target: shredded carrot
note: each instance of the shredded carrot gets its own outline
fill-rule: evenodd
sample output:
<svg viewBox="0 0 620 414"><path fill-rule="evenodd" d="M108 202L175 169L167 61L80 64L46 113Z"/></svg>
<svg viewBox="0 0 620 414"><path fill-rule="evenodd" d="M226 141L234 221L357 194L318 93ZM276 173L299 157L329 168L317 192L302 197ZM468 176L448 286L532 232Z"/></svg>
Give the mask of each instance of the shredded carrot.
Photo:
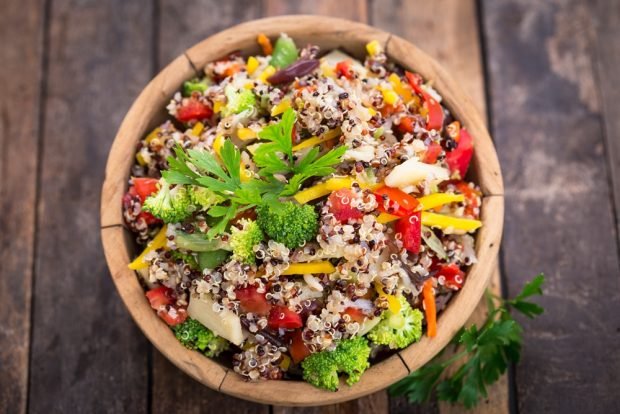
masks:
<svg viewBox="0 0 620 414"><path fill-rule="evenodd" d="M265 55L271 55L273 51L273 48L271 42L265 34L261 33L258 36L257 41L262 48L264 56Z"/></svg>
<svg viewBox="0 0 620 414"><path fill-rule="evenodd" d="M436 314L436 308L435 297L433 289L432 279L428 279L424 284L423 289L423 301L427 324L427 333L428 337L432 338L436 336L437 331Z"/></svg>

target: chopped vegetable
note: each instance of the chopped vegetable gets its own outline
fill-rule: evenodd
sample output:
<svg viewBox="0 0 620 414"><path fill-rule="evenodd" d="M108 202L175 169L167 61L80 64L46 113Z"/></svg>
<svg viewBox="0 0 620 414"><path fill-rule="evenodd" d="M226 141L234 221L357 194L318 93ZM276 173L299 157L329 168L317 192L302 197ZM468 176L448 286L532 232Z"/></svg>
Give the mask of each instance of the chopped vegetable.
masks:
<svg viewBox="0 0 620 414"><path fill-rule="evenodd" d="M267 79L269 83L276 85L292 82L297 78L302 77L309 74L319 67L320 63L317 59L310 59L308 60L300 60L291 64L287 67L276 72Z"/></svg>
<svg viewBox="0 0 620 414"><path fill-rule="evenodd" d="M437 332L436 311L436 306L434 290L433 283L432 279L428 279L423 286L423 302L426 320L427 328L427 336L431 338L435 337Z"/></svg>
<svg viewBox="0 0 620 414"><path fill-rule="evenodd" d="M445 232L456 231L471 232L481 227L482 226L482 222L478 220L468 219L449 216L424 211L421 215L421 221L424 226L441 228Z"/></svg>
<svg viewBox="0 0 620 414"><path fill-rule="evenodd" d="M362 337L355 337L351 339L342 340L334 351L324 351L312 354L305 358L302 362L303 374L304 380L317 387L333 391L338 389L339 381L338 374L342 373L348 376L346 381L349 386L359 381L363 373L370 365L368 361L370 353L370 348L366 339Z"/></svg>
<svg viewBox="0 0 620 414"><path fill-rule="evenodd" d="M404 248L411 253L419 253L421 242L421 212L417 212L407 217L400 218L395 225L395 233L399 236Z"/></svg>
<svg viewBox="0 0 620 414"><path fill-rule="evenodd" d="M133 177L132 180L135 190L143 203L151 194L157 193L159 180L152 178L141 178Z"/></svg>
<svg viewBox="0 0 620 414"><path fill-rule="evenodd" d="M263 234L258 224L254 221L245 219L241 219L237 224L242 226L239 228L235 226L231 227L230 245L233 251L233 259L237 260L243 263L251 264L255 264L255 253L253 248L263 240Z"/></svg>
<svg viewBox="0 0 620 414"><path fill-rule="evenodd" d="M230 244L221 240L216 238L212 239L208 239L205 235L196 233L190 234L182 232L177 232L175 235L174 241L178 248L179 248L196 252L207 252L219 250L232 250Z"/></svg>
<svg viewBox="0 0 620 414"><path fill-rule="evenodd" d="M273 52L273 48L271 42L268 37L264 34L260 33L257 38L257 41L262 48L262 50L264 55L271 55Z"/></svg>
<svg viewBox="0 0 620 414"><path fill-rule="evenodd" d="M401 308L401 304L399 300L396 296L386 293L383 288L381 284L377 282L375 285L375 289L380 297L386 298L384 299L387 300L390 311L396 314L400 312Z"/></svg>
<svg viewBox="0 0 620 414"><path fill-rule="evenodd" d="M177 339L188 349L200 351L209 357L215 357L228 348L228 342L222 338L216 335L195 319L188 318L181 324L174 326L173 330Z"/></svg>
<svg viewBox="0 0 620 414"><path fill-rule="evenodd" d="M377 201L379 211L385 213L402 217L407 217L416 211L420 203L416 198L398 189L385 186L382 186L374 191Z"/></svg>
<svg viewBox="0 0 620 414"><path fill-rule="evenodd" d="M299 205L292 202L284 203L271 203L262 205L257 209L258 215L257 223L265 234L275 241L283 244L289 248L295 248L300 246L306 242L311 240L316 236L318 228L318 215L312 206L308 205Z"/></svg>
<svg viewBox="0 0 620 414"><path fill-rule="evenodd" d="M259 61L254 56L250 56L247 61L246 65L246 69L249 75L252 75L256 70L259 66Z"/></svg>
<svg viewBox="0 0 620 414"><path fill-rule="evenodd" d="M144 260L147 254L151 252L165 247L167 243L167 226L164 225L159 231L152 241L149 242L147 246L138 257L135 258L128 266L130 269L135 270L143 269L148 267L148 263Z"/></svg>
<svg viewBox="0 0 620 414"><path fill-rule="evenodd" d="M390 187L401 188L412 185L416 185L421 182L426 181L444 181L450 178L448 170L439 166L423 163L413 158L412 158L395 167L385 179L385 184Z"/></svg>
<svg viewBox="0 0 620 414"><path fill-rule="evenodd" d="M251 312L260 315L268 315L272 307L267 300L265 296L265 292L259 293L256 286L250 286L246 287L235 289L235 295L240 304L241 309L245 312Z"/></svg>
<svg viewBox="0 0 620 414"><path fill-rule="evenodd" d="M420 339L422 332L422 324L423 314L417 309L414 310L402 295L398 299L400 302L400 312L395 313L390 310L385 311L382 316L381 320L368 334L368 338L375 343L381 345L386 345L393 349L401 349Z"/></svg>
<svg viewBox="0 0 620 414"><path fill-rule="evenodd" d="M309 274L324 273L329 274L334 273L336 269L334 267L329 261L318 261L320 262L297 263L292 264L286 269L282 273L282 275L294 275Z"/></svg>
<svg viewBox="0 0 620 414"><path fill-rule="evenodd" d="M185 98L181 106L177 108L176 113L176 119L181 122L188 122L198 120L204 120L208 119L212 116L213 112L212 108L192 96L191 98Z"/></svg>
<svg viewBox="0 0 620 414"><path fill-rule="evenodd" d="M187 97L191 96L193 92L198 92L202 93L207 89L208 85L206 78L201 80L195 79L188 81L183 82L183 95Z"/></svg>
<svg viewBox="0 0 620 414"><path fill-rule="evenodd" d="M356 196L352 190L348 188L342 188L331 193L331 194L328 198L329 210L339 222L346 223L351 219L361 219L364 215L364 213L356 207L353 207L351 202Z"/></svg>
<svg viewBox="0 0 620 414"><path fill-rule="evenodd" d="M458 173L458 177L462 179L465 177L473 154L473 140L470 134L465 128L460 128L459 138L456 148L446 154L446 161L452 173Z"/></svg>
<svg viewBox="0 0 620 414"><path fill-rule="evenodd" d="M173 187L164 177L159 182L159 189L157 193L153 194L146 199L142 208L167 223L172 223L179 222L190 216L195 210L189 192L185 186L178 185Z"/></svg>
<svg viewBox="0 0 620 414"><path fill-rule="evenodd" d="M230 251L220 249L211 251L199 252L197 255L197 259L200 270L210 269L214 269L227 260L230 255Z"/></svg>
<svg viewBox="0 0 620 414"><path fill-rule="evenodd" d="M221 307L207 295L202 295L202 297L194 296L190 297L189 305L187 309L187 313L191 318L195 319L215 334L226 339L232 343L238 346L242 344L244 339L240 318L232 311L225 307Z"/></svg>
<svg viewBox="0 0 620 414"><path fill-rule="evenodd" d="M298 51L294 41L291 38L284 34L282 34L277 40L274 47L272 56L270 62L271 65L278 69L285 68L290 65L297 60L298 56Z"/></svg>
<svg viewBox="0 0 620 414"><path fill-rule="evenodd" d="M291 355L293 361L297 364L302 361L311 354L309 349L303 340L302 335L302 330L296 330L293 335L291 341L289 348L289 352Z"/></svg>
<svg viewBox="0 0 620 414"><path fill-rule="evenodd" d="M433 230L425 226L421 226L421 236L424 241L429 248L437 255L437 257L443 260L447 260L448 258L447 254L440 239L436 235Z"/></svg>
<svg viewBox="0 0 620 414"><path fill-rule="evenodd" d="M231 84L225 87L225 94L227 98L227 103L222 112L225 116L227 115L236 114L253 109L256 103L256 98L252 91L246 89L236 90Z"/></svg>
<svg viewBox="0 0 620 414"><path fill-rule="evenodd" d="M268 320L268 326L272 329L294 329L303 327L303 322L299 314L291 310L285 306L275 306L270 309Z"/></svg>
<svg viewBox="0 0 620 414"><path fill-rule="evenodd" d="M451 203L458 202L463 202L465 198L463 194L439 193L435 193L427 196L422 197L418 199L419 205L417 210L424 211L429 210L436 207Z"/></svg>

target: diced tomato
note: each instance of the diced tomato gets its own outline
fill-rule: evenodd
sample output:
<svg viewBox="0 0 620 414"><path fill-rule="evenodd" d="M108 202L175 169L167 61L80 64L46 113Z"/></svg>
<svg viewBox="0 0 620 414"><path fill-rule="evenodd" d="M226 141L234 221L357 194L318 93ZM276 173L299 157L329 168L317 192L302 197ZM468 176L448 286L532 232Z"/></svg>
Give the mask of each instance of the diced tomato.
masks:
<svg viewBox="0 0 620 414"><path fill-rule="evenodd" d="M277 329L281 328L288 329L292 329L301 328L303 324L301 317L299 314L291 310L285 306L274 306L271 310L269 314L268 321L268 326L272 329Z"/></svg>
<svg viewBox="0 0 620 414"><path fill-rule="evenodd" d="M423 99L423 104L427 111L427 129L441 130L443 125L444 113L440 103L430 96L421 86L422 82L422 78L418 75L407 71L405 74L409 84L416 94L421 95Z"/></svg>
<svg viewBox="0 0 620 414"><path fill-rule="evenodd" d="M188 316L187 311L183 308L172 308L166 311L161 311L157 314L170 326L174 326L182 323L186 320Z"/></svg>
<svg viewBox="0 0 620 414"><path fill-rule="evenodd" d="M395 233L400 234L400 238L406 250L413 253L419 253L421 242L421 212L417 212L408 217L404 217L398 220L395 225Z"/></svg>
<svg viewBox="0 0 620 414"><path fill-rule="evenodd" d="M332 192L328 198L328 202L330 203L329 211L334 214L335 218L342 223L346 223L350 219L359 219L363 217L363 212L351 205L351 201L355 196L354 192L350 189L344 188L336 191Z"/></svg>
<svg viewBox="0 0 620 414"><path fill-rule="evenodd" d="M459 173L461 179L465 177L467 171L473 154L473 140L470 134L465 128L461 128L460 131L456 148L446 154L446 161L452 173L457 172Z"/></svg>
<svg viewBox="0 0 620 414"><path fill-rule="evenodd" d="M247 286L249 287L235 289L235 294L240 303L241 310L244 312L251 312L260 315L267 315L272 307L266 299L265 293L259 293L256 286Z"/></svg>
<svg viewBox="0 0 620 414"><path fill-rule="evenodd" d="M359 324L363 323L366 317L366 316L362 311L361 309L353 307L347 307L344 311L343 313L348 315L350 316L352 321L358 322Z"/></svg>
<svg viewBox="0 0 620 414"><path fill-rule="evenodd" d="M170 305L172 302L172 298L171 294L173 290L165 286L161 286L150 290L146 292L146 296L150 303L151 307L155 310L160 310L167 305Z"/></svg>
<svg viewBox="0 0 620 414"><path fill-rule="evenodd" d="M197 99L192 97L183 100L182 104L178 109L177 107L176 119L182 122L188 122L194 120L202 120L206 119L211 118L213 112L211 107L201 102Z"/></svg>
<svg viewBox="0 0 620 414"><path fill-rule="evenodd" d="M352 71L350 67L350 62L348 61L341 61L336 64L336 74L338 78L342 77L343 76L349 80L353 79L354 76Z"/></svg>
<svg viewBox="0 0 620 414"><path fill-rule="evenodd" d="M435 164L440 153L441 153L442 149L441 145L440 144L435 142L431 142L424 155L422 160L424 163L431 164Z"/></svg>
<svg viewBox="0 0 620 414"><path fill-rule="evenodd" d="M406 193L399 189L384 186L374 191L379 207L378 206L379 211L402 217L407 217L411 215L419 205L418 199Z"/></svg>
<svg viewBox="0 0 620 414"><path fill-rule="evenodd" d="M442 277L446 278L445 279L444 285L449 288L454 290L458 290L462 288L464 281L465 277L465 273L460 269L458 265L451 263L453 264L443 264L439 266L439 269L435 275L436 278Z"/></svg>
<svg viewBox="0 0 620 414"><path fill-rule="evenodd" d="M403 117L405 118L401 118L398 128L401 132L406 133L413 133L413 129L414 125L413 118L409 117Z"/></svg>
<svg viewBox="0 0 620 414"><path fill-rule="evenodd" d="M305 359L311 353L307 346L303 340L302 335L302 329L295 331L292 337L291 343L289 347L289 352L291 355L291 357L295 363L298 363Z"/></svg>
<svg viewBox="0 0 620 414"><path fill-rule="evenodd" d="M469 184L463 181L459 181L454 184L458 192L462 193L465 197L465 207L464 214L473 218L478 218L479 214L475 209L480 207L480 196L483 194L478 190L469 186Z"/></svg>
<svg viewBox="0 0 620 414"><path fill-rule="evenodd" d="M135 193L140 197L142 204L147 197L154 193L158 192L158 179L152 178L142 178L134 177L132 180L134 185Z"/></svg>

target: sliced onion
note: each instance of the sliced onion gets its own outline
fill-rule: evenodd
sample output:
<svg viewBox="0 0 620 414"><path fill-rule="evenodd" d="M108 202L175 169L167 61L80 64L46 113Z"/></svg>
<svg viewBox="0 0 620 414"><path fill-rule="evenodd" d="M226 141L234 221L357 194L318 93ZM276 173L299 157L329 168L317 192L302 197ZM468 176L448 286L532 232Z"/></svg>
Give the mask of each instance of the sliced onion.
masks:
<svg viewBox="0 0 620 414"><path fill-rule="evenodd" d="M436 253L438 257L444 260L447 259L447 254L440 239L436 236L433 230L425 226L421 226L421 235L424 241L428 247Z"/></svg>

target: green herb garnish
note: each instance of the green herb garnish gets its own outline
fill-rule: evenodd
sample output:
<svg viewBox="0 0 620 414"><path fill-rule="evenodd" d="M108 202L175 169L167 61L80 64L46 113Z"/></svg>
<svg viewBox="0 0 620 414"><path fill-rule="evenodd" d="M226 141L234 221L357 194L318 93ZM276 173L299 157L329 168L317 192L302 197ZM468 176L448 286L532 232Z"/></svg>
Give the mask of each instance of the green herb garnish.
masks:
<svg viewBox="0 0 620 414"><path fill-rule="evenodd" d="M499 379L509 365L519 362L522 343L522 327L511 315L510 310L519 311L529 318L533 318L543 313L544 308L526 299L534 295L542 295L541 285L544 281L544 275L540 274L524 286L523 291L513 299L505 300L487 292L488 314L485 322L480 329L475 325L462 329L451 341L458 349L464 348L454 356L444 361L440 359L441 354L432 361L392 386L389 391L393 395L406 395L411 403L421 403L429 400L434 392L438 400L462 404L468 409L474 407L482 397L487 397L486 387ZM442 379L442 375L449 366L464 358L465 362L450 376Z"/></svg>

